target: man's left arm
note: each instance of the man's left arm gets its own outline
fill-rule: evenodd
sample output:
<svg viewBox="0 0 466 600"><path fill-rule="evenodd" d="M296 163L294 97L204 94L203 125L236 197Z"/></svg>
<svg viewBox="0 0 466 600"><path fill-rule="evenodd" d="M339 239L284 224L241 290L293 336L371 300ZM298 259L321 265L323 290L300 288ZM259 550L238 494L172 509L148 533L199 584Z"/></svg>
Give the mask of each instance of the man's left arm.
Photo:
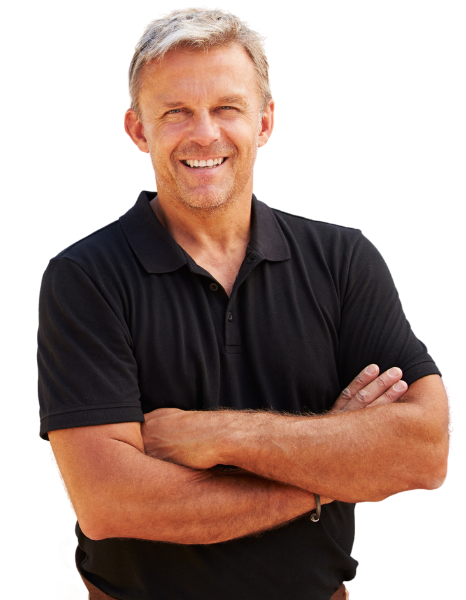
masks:
<svg viewBox="0 0 466 600"><path fill-rule="evenodd" d="M432 375L413 382L402 401L324 417L285 417L263 414L241 415L240 420L232 420L225 428L224 456L222 460L260 475L346 502L379 501L398 492L419 488L432 489L440 486L446 475L448 448L448 415L446 394L439 375Z"/></svg>
<svg viewBox="0 0 466 600"><path fill-rule="evenodd" d="M432 489L440 486L446 475L448 448L448 402L441 378L437 375L426 376L412 383L400 401L393 401L393 390L387 372L372 380L364 371L355 381L360 380L363 394L349 393L355 382L345 390L335 404L335 411L321 416L290 416L264 412L217 411L213 412L186 412L173 409L162 409L146 415L146 423L143 427L143 437L148 452L170 461L196 468L207 468L217 464L234 465L261 476L346 502L379 501L398 492L419 488Z"/></svg>

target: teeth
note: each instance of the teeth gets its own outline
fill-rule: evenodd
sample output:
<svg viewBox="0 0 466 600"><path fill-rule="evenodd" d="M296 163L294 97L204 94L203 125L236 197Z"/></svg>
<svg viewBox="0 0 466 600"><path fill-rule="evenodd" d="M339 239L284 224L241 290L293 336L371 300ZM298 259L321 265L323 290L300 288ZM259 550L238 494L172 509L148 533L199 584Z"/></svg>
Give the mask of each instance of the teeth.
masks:
<svg viewBox="0 0 466 600"><path fill-rule="evenodd" d="M201 160L200 161L193 159L191 159L184 161L187 165L191 167L206 168L211 168L222 164L224 160L223 156L222 158L215 159Z"/></svg>

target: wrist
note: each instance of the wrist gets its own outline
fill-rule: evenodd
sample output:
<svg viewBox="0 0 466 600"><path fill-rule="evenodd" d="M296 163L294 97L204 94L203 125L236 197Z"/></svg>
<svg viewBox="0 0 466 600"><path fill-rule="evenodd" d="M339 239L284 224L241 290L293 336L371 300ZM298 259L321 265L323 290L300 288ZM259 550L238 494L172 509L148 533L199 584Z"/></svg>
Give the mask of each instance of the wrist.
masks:
<svg viewBox="0 0 466 600"><path fill-rule="evenodd" d="M248 459L256 453L258 441L257 431L264 425L264 420L270 416L268 414L256 412L245 412L239 411L228 410L215 413L218 417L216 428L218 435L216 439L217 449L220 464L233 465L248 470L250 466Z"/></svg>
<svg viewBox="0 0 466 600"><path fill-rule="evenodd" d="M226 410L220 410L212 413L213 421L214 434L212 438L213 445L212 449L215 455L218 464L225 465L237 465L231 461L234 455L231 449L235 428L233 423L236 411Z"/></svg>

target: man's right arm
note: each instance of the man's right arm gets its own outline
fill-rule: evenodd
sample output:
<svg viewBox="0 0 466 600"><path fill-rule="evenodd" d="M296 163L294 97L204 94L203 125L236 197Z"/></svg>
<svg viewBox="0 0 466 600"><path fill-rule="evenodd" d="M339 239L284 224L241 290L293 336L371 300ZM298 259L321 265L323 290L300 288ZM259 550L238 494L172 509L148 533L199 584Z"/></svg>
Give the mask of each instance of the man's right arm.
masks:
<svg viewBox="0 0 466 600"><path fill-rule="evenodd" d="M143 539L185 544L207 544L225 541L270 529L294 519L316 507L314 495L306 491L264 479L248 473L224 474L220 472L195 470L145 456L140 423L120 423L49 431L51 445L83 533L93 540L118 537Z"/></svg>

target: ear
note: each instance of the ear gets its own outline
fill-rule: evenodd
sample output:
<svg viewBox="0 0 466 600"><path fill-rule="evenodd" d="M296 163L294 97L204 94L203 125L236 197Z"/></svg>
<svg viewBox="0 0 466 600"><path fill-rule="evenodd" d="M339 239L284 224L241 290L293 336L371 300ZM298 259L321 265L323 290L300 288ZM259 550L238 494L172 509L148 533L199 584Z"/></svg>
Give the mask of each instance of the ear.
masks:
<svg viewBox="0 0 466 600"><path fill-rule="evenodd" d="M274 101L270 100L266 106L262 117L261 124L261 129L259 135L258 143L258 147L265 145L270 137L273 130L274 122Z"/></svg>
<svg viewBox="0 0 466 600"><path fill-rule="evenodd" d="M126 132L142 152L149 153L149 148L146 139L144 135L144 128L142 122L135 112L131 109L128 109L125 114L124 124Z"/></svg>

